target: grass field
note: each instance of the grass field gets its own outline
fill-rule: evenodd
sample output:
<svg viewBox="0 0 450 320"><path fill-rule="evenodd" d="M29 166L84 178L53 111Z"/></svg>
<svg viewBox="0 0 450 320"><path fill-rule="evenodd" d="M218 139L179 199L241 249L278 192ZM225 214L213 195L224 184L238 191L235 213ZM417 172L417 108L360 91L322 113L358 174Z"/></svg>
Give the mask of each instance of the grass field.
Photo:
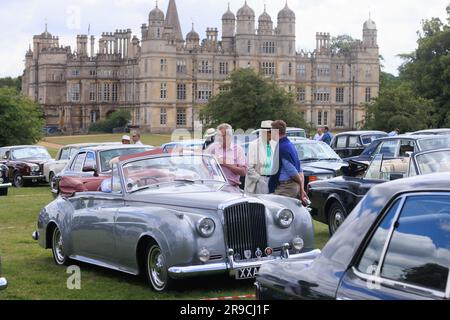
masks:
<svg viewBox="0 0 450 320"><path fill-rule="evenodd" d="M79 264L82 273L81 280L82 290L68 290L66 286L67 280L70 275L66 273L66 269L55 265L52 259L51 251L40 248L36 242L31 238L31 234L36 228L37 217L41 209L53 199L47 186L19 189L11 188L9 196L0 198L0 252L3 263L3 274L9 281L8 290L0 292L0 300L6 299L59 300L69 299L120 300L148 300L162 299L166 300L179 299L199 299L217 297L254 294L253 281L238 282L225 277L202 278L179 282L176 289L165 294L156 294L149 289L141 278L136 277L84 264ZM316 223L316 246L322 249L328 238L327 227Z"/></svg>

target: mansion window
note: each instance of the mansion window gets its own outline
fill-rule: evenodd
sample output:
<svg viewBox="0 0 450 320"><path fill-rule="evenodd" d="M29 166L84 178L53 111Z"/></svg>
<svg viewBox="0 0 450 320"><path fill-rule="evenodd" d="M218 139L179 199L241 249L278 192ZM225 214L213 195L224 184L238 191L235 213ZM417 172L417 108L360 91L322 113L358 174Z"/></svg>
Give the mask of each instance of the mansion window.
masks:
<svg viewBox="0 0 450 320"><path fill-rule="evenodd" d="M187 120L186 109L182 108L177 108L177 126L186 126L187 124Z"/></svg>
<svg viewBox="0 0 450 320"><path fill-rule="evenodd" d="M71 84L70 87L69 97L69 101L74 102L79 102L80 100L80 84Z"/></svg>
<svg viewBox="0 0 450 320"><path fill-rule="evenodd" d="M91 123L96 123L98 121L99 117L99 112L97 111L91 111Z"/></svg>
<svg viewBox="0 0 450 320"><path fill-rule="evenodd" d="M342 110L336 110L336 127L344 127L344 111Z"/></svg>
<svg viewBox="0 0 450 320"><path fill-rule="evenodd" d="M71 71L71 75L72 77L76 77L80 76L80 70L76 69L72 70Z"/></svg>
<svg viewBox="0 0 450 320"><path fill-rule="evenodd" d="M344 88L340 87L338 88L336 88L336 103L344 103Z"/></svg>
<svg viewBox="0 0 450 320"><path fill-rule="evenodd" d="M321 111L318 112L317 124L320 125L328 125L328 112L326 111L323 112Z"/></svg>
<svg viewBox="0 0 450 320"><path fill-rule="evenodd" d="M167 109L165 108L161 108L160 111L160 125L167 125Z"/></svg>
<svg viewBox="0 0 450 320"><path fill-rule="evenodd" d="M118 83L114 83L113 85L112 83L112 101L114 102L118 101Z"/></svg>
<svg viewBox="0 0 450 320"><path fill-rule="evenodd" d="M251 53L251 47L252 49L251 41L248 41L247 45L248 49L248 53Z"/></svg>
<svg viewBox="0 0 450 320"><path fill-rule="evenodd" d="M186 84L177 84L177 100L186 100Z"/></svg>
<svg viewBox="0 0 450 320"><path fill-rule="evenodd" d="M96 70L90 70L89 72L90 76L96 76Z"/></svg>
<svg viewBox="0 0 450 320"><path fill-rule="evenodd" d="M222 75L228 75L229 73L229 63L227 62L220 62L219 65L219 74Z"/></svg>
<svg viewBox="0 0 450 320"><path fill-rule="evenodd" d="M111 95L111 85L108 83L104 83L102 87L102 94L103 98L102 101L106 101L104 102L110 101Z"/></svg>
<svg viewBox="0 0 450 320"><path fill-rule="evenodd" d="M297 76L301 78L305 78L306 76L306 65L304 64L298 64L297 67Z"/></svg>
<svg viewBox="0 0 450 320"><path fill-rule="evenodd" d="M167 83L161 83L160 88L160 99L164 100L167 99Z"/></svg>
<svg viewBox="0 0 450 320"><path fill-rule="evenodd" d="M209 84L199 84L198 87L198 94L197 96L199 101L207 101L211 98L212 94L212 86Z"/></svg>
<svg viewBox="0 0 450 320"><path fill-rule="evenodd" d="M211 66L210 61L204 60L205 61L201 61L199 67L199 73L206 74L208 74L212 73L212 70Z"/></svg>
<svg viewBox="0 0 450 320"><path fill-rule="evenodd" d="M328 88L317 88L315 93L314 94L314 100L317 102L329 102L330 100L330 89Z"/></svg>
<svg viewBox="0 0 450 320"><path fill-rule="evenodd" d="M276 67L274 62L262 62L261 65L261 70L264 75L275 75Z"/></svg>
<svg viewBox="0 0 450 320"><path fill-rule="evenodd" d="M319 64L317 68L317 73L319 77L323 77L330 76L330 65L328 64Z"/></svg>
<svg viewBox="0 0 450 320"><path fill-rule="evenodd" d="M371 101L372 97L371 92L371 88L366 88L365 91L365 102L367 103Z"/></svg>
<svg viewBox="0 0 450 320"><path fill-rule="evenodd" d="M297 101L302 102L306 101L306 91L305 87L300 87L298 88L297 89Z"/></svg>
<svg viewBox="0 0 450 320"><path fill-rule="evenodd" d="M345 66L341 64L340 64L336 66L336 74L337 78L344 78L345 76Z"/></svg>
<svg viewBox="0 0 450 320"><path fill-rule="evenodd" d="M160 62L160 71L163 72L167 72L167 59L161 59Z"/></svg>
<svg viewBox="0 0 450 320"><path fill-rule="evenodd" d="M276 46L275 47L275 42L271 41L264 41L262 47L262 53L265 54L275 54L275 50Z"/></svg>
<svg viewBox="0 0 450 320"><path fill-rule="evenodd" d="M288 75L291 76L292 74L292 63L289 63L288 66Z"/></svg>
<svg viewBox="0 0 450 320"><path fill-rule="evenodd" d="M89 100L92 102L95 102L96 101L97 91L97 85L95 83L91 83L90 86L89 96Z"/></svg>
<svg viewBox="0 0 450 320"><path fill-rule="evenodd" d="M187 68L186 61L184 60L178 60L177 63L177 73L182 74L187 74Z"/></svg>

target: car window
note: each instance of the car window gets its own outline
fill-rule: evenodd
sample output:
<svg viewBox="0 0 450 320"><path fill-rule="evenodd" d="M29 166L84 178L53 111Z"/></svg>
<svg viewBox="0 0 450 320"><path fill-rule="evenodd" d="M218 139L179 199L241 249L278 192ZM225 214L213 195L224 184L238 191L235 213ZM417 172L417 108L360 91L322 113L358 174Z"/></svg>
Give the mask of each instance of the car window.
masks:
<svg viewBox="0 0 450 320"><path fill-rule="evenodd" d="M382 255L383 250L387 240L388 240L389 232L395 218L397 212L400 206L401 201L399 198L391 207L377 228L367 247L365 249L357 268L360 272L371 275L374 275L380 263Z"/></svg>
<svg viewBox="0 0 450 320"><path fill-rule="evenodd" d="M356 148L361 146L359 138L359 136L350 136L349 139L348 146L351 148Z"/></svg>
<svg viewBox="0 0 450 320"><path fill-rule="evenodd" d="M380 145L379 145L377 150L376 150L375 154L380 154L386 157L395 157L396 155L397 148L398 144L398 140L390 140L382 142Z"/></svg>
<svg viewBox="0 0 450 320"><path fill-rule="evenodd" d="M371 135L365 135L361 137L362 141L364 145L368 145L370 144L377 139L388 136L386 135L388 134L375 134Z"/></svg>
<svg viewBox="0 0 450 320"><path fill-rule="evenodd" d="M428 174L442 172L450 172L450 151L446 150L436 151L423 154L416 155L416 162L420 170L421 174Z"/></svg>
<svg viewBox="0 0 450 320"><path fill-rule="evenodd" d="M145 147L141 148L133 148L117 149L105 151L100 152L100 158L101 172L106 172L111 171L111 160L124 156L141 153L147 151L151 150L151 148Z"/></svg>
<svg viewBox="0 0 450 320"><path fill-rule="evenodd" d="M71 152L74 149L70 148L63 148L61 151L60 155L59 160L70 160Z"/></svg>
<svg viewBox="0 0 450 320"><path fill-rule="evenodd" d="M0 149L0 160L4 160L6 153L6 149Z"/></svg>
<svg viewBox="0 0 450 320"><path fill-rule="evenodd" d="M113 170L112 179L112 192L115 193L122 193L121 181L120 178L119 173L119 169L117 164L114 164L112 170Z"/></svg>
<svg viewBox="0 0 450 320"><path fill-rule="evenodd" d="M418 143L420 151L424 151L435 150L441 149L450 148L450 136L432 136L432 137L424 139L419 140Z"/></svg>
<svg viewBox="0 0 450 320"><path fill-rule="evenodd" d="M86 156L85 162L84 164L84 168L94 168L94 170L97 166L95 153L91 152L88 152Z"/></svg>
<svg viewBox="0 0 450 320"><path fill-rule="evenodd" d="M72 164L71 170L78 173L82 172L84 161L85 161L86 153L81 153L77 155Z"/></svg>
<svg viewBox="0 0 450 320"><path fill-rule="evenodd" d="M412 140L401 140L400 143L400 147L399 156L401 157L405 157L415 152L415 142Z"/></svg>
<svg viewBox="0 0 450 320"><path fill-rule="evenodd" d="M406 201L391 239L382 268L381 276L388 279L444 292L448 281L450 264L450 195L425 195L421 196L409 197Z"/></svg>
<svg viewBox="0 0 450 320"><path fill-rule="evenodd" d="M380 145L380 141L375 141L364 150L362 154L364 156L370 156L374 155L374 154L376 150L379 146Z"/></svg>
<svg viewBox="0 0 450 320"><path fill-rule="evenodd" d="M347 146L347 136L339 136L341 137L337 137L336 142L336 147L339 148L346 148Z"/></svg>

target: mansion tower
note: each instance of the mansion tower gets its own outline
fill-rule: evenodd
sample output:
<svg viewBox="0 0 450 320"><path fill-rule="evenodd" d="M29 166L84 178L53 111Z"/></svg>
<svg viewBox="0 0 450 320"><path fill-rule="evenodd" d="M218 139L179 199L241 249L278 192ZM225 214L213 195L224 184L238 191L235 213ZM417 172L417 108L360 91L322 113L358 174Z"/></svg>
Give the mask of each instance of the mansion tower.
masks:
<svg viewBox="0 0 450 320"><path fill-rule="evenodd" d="M58 128L67 134L86 133L90 125L120 109L131 110L133 125L146 132L163 133L179 128L191 129L197 121L199 110L220 88L235 69L252 67L296 95L296 108L306 121L314 126L326 125L336 131L356 129L364 119L364 104L379 94L379 48L377 42L377 29L375 23L370 19L364 23L362 40L355 41L347 52L337 53L331 49L331 37L329 33L316 33L316 49L310 52L296 51L296 14L286 5L278 14L276 27L271 17L265 10L256 21L255 11L246 3L234 15L229 6L222 18L221 39L218 28L206 28L206 38L202 40L194 28L184 36L181 27L175 0L170 0L166 14L157 6L149 13L148 22L142 25L140 38L133 36L131 29L103 33L97 43L94 36L78 35L75 51L67 46L60 46L59 38L46 31L33 37L33 45L26 54L22 91L43 106L48 127Z"/></svg>

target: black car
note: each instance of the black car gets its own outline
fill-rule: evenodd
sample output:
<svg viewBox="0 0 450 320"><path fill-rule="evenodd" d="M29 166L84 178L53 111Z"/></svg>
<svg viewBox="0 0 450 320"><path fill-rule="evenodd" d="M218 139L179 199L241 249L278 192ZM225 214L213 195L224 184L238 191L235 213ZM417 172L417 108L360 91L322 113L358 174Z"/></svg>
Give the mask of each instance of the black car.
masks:
<svg viewBox="0 0 450 320"><path fill-rule="evenodd" d="M341 158L347 158L351 157L358 156L374 141L381 138L389 136L386 132L379 131L354 131L350 132L346 132L338 134L334 137L330 145Z"/></svg>
<svg viewBox="0 0 450 320"><path fill-rule="evenodd" d="M371 300L425 300L429 299L450 300L450 283L449 279L450 257L450 173L441 173L390 182L373 188L355 209L338 231L331 239L317 258L313 259L284 260L264 264L260 270L256 285L257 298L261 300L281 299L286 300L304 299Z"/></svg>
<svg viewBox="0 0 450 320"><path fill-rule="evenodd" d="M311 214L315 220L327 224L331 235L333 235L349 214L372 187L390 181L408 177L433 173L450 171L450 149L444 149L415 153L411 157L397 158L391 158L381 155L377 155L369 167L363 164L352 163L344 176L326 181L311 183L308 188L308 195L311 201ZM363 175L360 175L367 168Z"/></svg>
<svg viewBox="0 0 450 320"><path fill-rule="evenodd" d="M321 181L334 178L343 174L343 168L348 167L348 164L341 159L326 143L304 139L300 139L293 142L299 156L305 177L305 183L306 187L310 183L316 181Z"/></svg>
<svg viewBox="0 0 450 320"><path fill-rule="evenodd" d="M8 189L11 185L9 182L9 170L7 166L5 165L0 164L0 196L6 196L8 193Z"/></svg>
<svg viewBox="0 0 450 320"><path fill-rule="evenodd" d="M360 156L345 158L343 160L348 161L352 160L358 162L369 164L375 156L380 154L386 157L406 157L415 152L425 151L450 148L450 136L442 135L437 136L433 135L401 135L399 136L389 137L378 139L371 143L370 146L366 148Z"/></svg>

